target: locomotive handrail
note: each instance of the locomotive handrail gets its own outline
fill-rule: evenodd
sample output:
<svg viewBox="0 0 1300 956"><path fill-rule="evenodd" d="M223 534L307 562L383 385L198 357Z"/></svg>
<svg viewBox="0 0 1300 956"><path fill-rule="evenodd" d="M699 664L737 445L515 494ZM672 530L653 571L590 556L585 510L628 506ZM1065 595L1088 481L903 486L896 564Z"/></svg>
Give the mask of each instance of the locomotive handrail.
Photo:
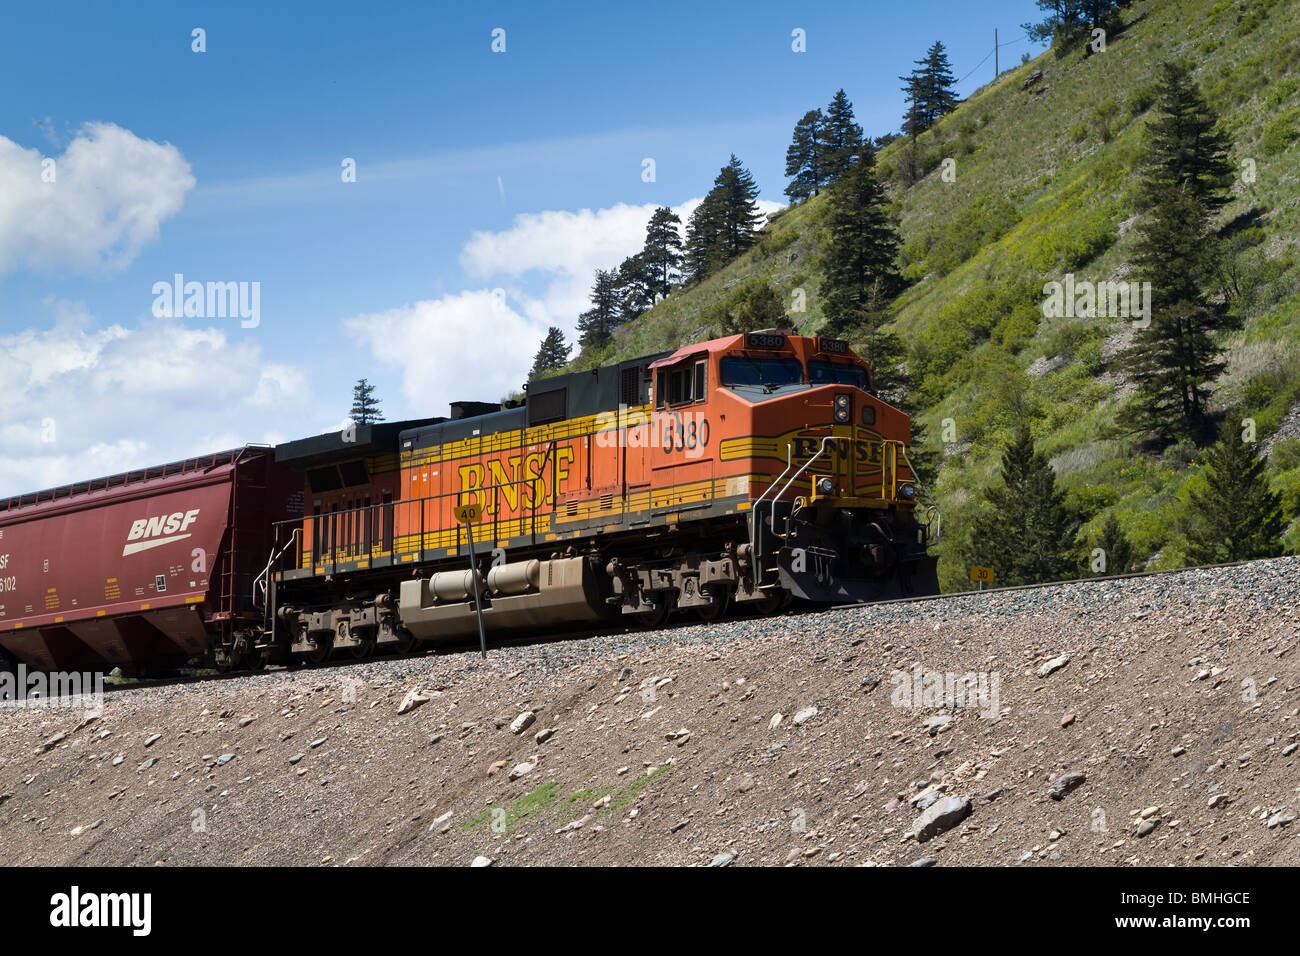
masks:
<svg viewBox="0 0 1300 956"><path fill-rule="evenodd" d="M271 568L295 542L301 533L302 528L295 528L284 546L277 553L273 544L271 554L266 565L260 574L254 579L251 596L255 607L262 606L258 604L258 591L260 586L261 593L265 598ZM277 525L284 522L278 522Z"/></svg>
<svg viewBox="0 0 1300 956"><path fill-rule="evenodd" d="M822 442L818 449L786 483L786 485L774 496L774 500L785 494L811 464L822 455L826 448L827 443L835 439L835 435L827 435L822 440Z"/></svg>
<svg viewBox="0 0 1300 956"><path fill-rule="evenodd" d="M918 471L911 461L905 445L901 445L904 459L912 476L912 481L930 502L929 510L933 511L935 518L935 532L934 543L938 543L941 536L941 530L942 514L937 502L926 486L920 480Z"/></svg>
<svg viewBox="0 0 1300 956"><path fill-rule="evenodd" d="M787 444L787 466L783 471L754 502L751 507L749 525L751 551L756 547L757 523L760 519L758 513L759 506L763 500L782 480L792 467L792 445Z"/></svg>

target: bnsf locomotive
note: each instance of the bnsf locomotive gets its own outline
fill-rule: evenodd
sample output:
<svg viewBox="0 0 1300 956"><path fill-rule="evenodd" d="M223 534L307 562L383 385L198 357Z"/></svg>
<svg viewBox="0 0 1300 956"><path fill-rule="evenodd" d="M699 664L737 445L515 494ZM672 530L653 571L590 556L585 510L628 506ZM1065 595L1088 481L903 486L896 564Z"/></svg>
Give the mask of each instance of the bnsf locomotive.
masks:
<svg viewBox="0 0 1300 956"><path fill-rule="evenodd" d="M649 357L532 382L523 401L498 405L455 403L449 418L363 425L270 448L255 446L0 501L0 647L8 658L46 671L120 667L128 673L157 672L196 658L225 669L375 652L466 640L477 633L476 597L488 630L533 632L625 622L654 627L679 610L711 622L736 605L771 614L796 598L814 602L861 602L937 592L936 559L926 549L937 531L937 511L922 508L908 454L909 418L874 395L870 368L842 341L765 332L729 336Z"/></svg>

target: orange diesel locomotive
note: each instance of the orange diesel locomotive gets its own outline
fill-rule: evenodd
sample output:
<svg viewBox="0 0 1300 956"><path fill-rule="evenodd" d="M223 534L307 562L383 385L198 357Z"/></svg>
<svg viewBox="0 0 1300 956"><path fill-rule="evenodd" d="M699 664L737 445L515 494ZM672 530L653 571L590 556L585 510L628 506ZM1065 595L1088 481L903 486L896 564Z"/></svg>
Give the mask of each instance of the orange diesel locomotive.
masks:
<svg viewBox="0 0 1300 956"><path fill-rule="evenodd" d="M453 404L451 418L367 426L278 447L276 461L304 473L304 515L277 525L276 544L258 588L266 607L265 623L216 649L226 667L300 655L319 661L338 648L362 658L385 644L407 650L420 642L463 640L476 632L475 591L488 629L535 629L626 620L653 627L678 609L714 621L736 603L769 613L797 598L818 602L856 602L937 593L936 560L926 549L937 528L937 510L919 508L918 486L908 458L909 418L874 395L870 369L843 341L758 331L716 339L662 354L530 383L525 400L504 409L473 403ZM457 521L454 508L480 504L480 519L469 527ZM471 569L468 535L473 533L477 557Z"/></svg>

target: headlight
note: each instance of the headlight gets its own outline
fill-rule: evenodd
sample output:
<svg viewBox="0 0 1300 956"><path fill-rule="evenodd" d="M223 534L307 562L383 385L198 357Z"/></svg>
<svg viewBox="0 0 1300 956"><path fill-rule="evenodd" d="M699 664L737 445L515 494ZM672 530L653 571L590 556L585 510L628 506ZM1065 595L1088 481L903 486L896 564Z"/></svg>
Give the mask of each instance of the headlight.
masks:
<svg viewBox="0 0 1300 956"><path fill-rule="evenodd" d="M833 480L828 477L822 477L817 480L816 484L818 492L822 495L831 495L835 491Z"/></svg>
<svg viewBox="0 0 1300 956"><path fill-rule="evenodd" d="M844 424L849 422L851 417L851 399L849 395L845 394L835 395L834 402L834 422Z"/></svg>
<svg viewBox="0 0 1300 956"><path fill-rule="evenodd" d="M915 499L917 492L916 488L912 483L904 482L898 486L898 493L901 498L910 501Z"/></svg>

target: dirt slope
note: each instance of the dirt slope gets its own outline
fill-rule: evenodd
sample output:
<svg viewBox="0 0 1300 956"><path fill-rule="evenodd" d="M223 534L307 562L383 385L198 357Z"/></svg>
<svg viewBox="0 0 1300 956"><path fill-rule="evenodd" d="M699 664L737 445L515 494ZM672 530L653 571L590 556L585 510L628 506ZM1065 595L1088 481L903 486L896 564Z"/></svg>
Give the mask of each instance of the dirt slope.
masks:
<svg viewBox="0 0 1300 956"><path fill-rule="evenodd" d="M1017 591L601 637L493 651L486 664L469 652L110 693L101 717L80 727L85 714L47 708L0 713L0 864L469 864L479 855L500 864L903 865L930 858L940 864L1300 864L1300 713L1299 620L1300 558L1233 568ZM991 695L958 707L924 706L927 672L972 674ZM901 687L911 688L921 666L921 706L908 706ZM411 690L429 698L398 714ZM527 710L536 715L518 734L510 726Z"/></svg>

